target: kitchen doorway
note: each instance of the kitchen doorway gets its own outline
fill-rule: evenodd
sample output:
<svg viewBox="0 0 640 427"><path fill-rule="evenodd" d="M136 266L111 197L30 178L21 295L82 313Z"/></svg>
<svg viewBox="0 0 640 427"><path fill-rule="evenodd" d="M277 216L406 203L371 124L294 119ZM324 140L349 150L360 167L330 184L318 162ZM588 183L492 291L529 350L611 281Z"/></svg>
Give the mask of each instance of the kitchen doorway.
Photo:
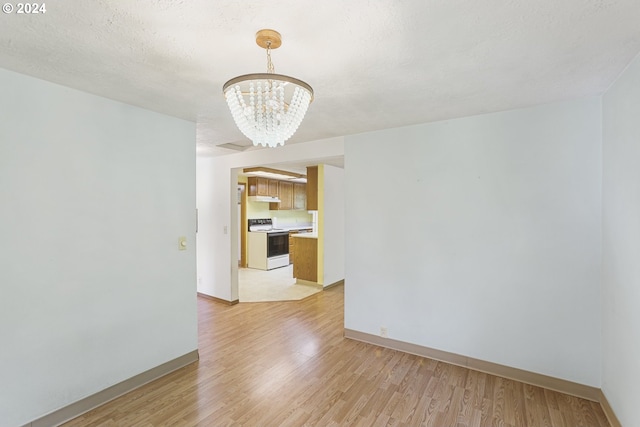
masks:
<svg viewBox="0 0 640 427"><path fill-rule="evenodd" d="M292 206L286 210L276 209L268 202L256 197L257 185L256 179L250 179L251 175L242 173L242 170L238 170L234 180L238 193L236 203L238 207L237 224L234 228L238 235L238 248L242 248L237 254L238 259L237 284L237 294L239 302L260 302L294 300L299 300L318 292L321 288L296 284L296 280L293 276L293 267L287 258L286 265L276 267L272 262L266 269L260 259L262 255L266 256L271 250L267 244L263 254L258 250L260 238L268 235L249 231L249 225L256 226L256 221L269 221L269 228L278 228L278 234L286 234L286 243L290 242L289 234L290 230L300 227L311 229L312 215L304 209L294 210ZM242 209L244 205L244 215Z"/></svg>

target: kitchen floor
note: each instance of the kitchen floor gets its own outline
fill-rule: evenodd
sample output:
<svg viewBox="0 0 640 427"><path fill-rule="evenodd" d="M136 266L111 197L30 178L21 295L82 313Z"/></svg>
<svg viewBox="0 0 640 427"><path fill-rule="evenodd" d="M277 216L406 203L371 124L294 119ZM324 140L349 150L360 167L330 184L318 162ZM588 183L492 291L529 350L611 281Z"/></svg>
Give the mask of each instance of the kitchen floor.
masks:
<svg viewBox="0 0 640 427"><path fill-rule="evenodd" d="M254 302L277 301L300 300L321 291L319 287L309 285L295 284L296 280L293 276L293 265L287 266L267 271L248 268L239 268L238 273L238 280L239 302Z"/></svg>

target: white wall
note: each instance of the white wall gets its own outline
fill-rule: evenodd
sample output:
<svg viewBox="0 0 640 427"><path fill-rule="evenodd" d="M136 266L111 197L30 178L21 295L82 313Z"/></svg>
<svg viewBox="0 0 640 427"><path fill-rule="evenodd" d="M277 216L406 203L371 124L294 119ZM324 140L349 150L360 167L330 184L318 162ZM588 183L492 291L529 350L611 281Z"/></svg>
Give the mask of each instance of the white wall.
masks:
<svg viewBox="0 0 640 427"><path fill-rule="evenodd" d="M323 166L324 170L323 215L323 240L324 254L323 277L323 285L327 286L344 279L345 263L345 237L344 233L345 213L344 174L344 169L325 164Z"/></svg>
<svg viewBox="0 0 640 427"><path fill-rule="evenodd" d="M7 426L21 425L149 369L197 349L197 330L195 284L195 125L190 123L0 69L0 206L0 290L0 424ZM177 251L177 236L186 236L191 245L185 252Z"/></svg>
<svg viewBox="0 0 640 427"><path fill-rule="evenodd" d="M234 209L232 216L231 196L235 194L238 168L309 160L311 164L321 163L323 159L344 155L344 139L340 137L303 143L292 144L277 148L257 150L216 157L198 157L196 162L197 180L197 200L199 223L197 240L198 292L229 301L238 299L237 270L237 216ZM228 234L223 233L227 226Z"/></svg>
<svg viewBox="0 0 640 427"><path fill-rule="evenodd" d="M384 325L390 338L599 387L600 367L601 186L601 98L593 98L345 137L346 229L345 328L377 335Z"/></svg>
<svg viewBox="0 0 640 427"><path fill-rule="evenodd" d="M636 410L640 398L640 298L640 58L636 58L603 98L603 242L603 364L602 389L620 421L625 426L640 425L640 416Z"/></svg>

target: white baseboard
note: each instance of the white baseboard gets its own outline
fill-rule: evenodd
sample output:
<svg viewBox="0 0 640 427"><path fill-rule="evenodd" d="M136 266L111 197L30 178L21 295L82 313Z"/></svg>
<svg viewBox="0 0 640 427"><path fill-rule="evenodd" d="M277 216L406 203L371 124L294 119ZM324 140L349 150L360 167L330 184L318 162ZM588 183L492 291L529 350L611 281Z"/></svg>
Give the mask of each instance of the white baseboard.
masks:
<svg viewBox="0 0 640 427"><path fill-rule="evenodd" d="M622 427L622 425L615 414L604 393L601 389L599 399L599 400L604 412L612 427Z"/></svg>
<svg viewBox="0 0 640 427"><path fill-rule="evenodd" d="M452 353L405 342L382 337L345 328L345 337L356 340L436 360L506 378L541 387L593 401L600 402L601 390L598 388L536 373Z"/></svg>

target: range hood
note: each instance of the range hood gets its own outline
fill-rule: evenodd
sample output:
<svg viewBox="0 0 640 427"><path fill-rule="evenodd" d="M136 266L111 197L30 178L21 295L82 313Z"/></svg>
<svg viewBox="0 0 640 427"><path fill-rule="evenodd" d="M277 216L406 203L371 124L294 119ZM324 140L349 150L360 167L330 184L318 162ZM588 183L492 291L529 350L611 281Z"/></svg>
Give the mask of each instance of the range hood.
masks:
<svg viewBox="0 0 640 427"><path fill-rule="evenodd" d="M280 199L278 197L266 196L248 196L248 200L252 202L261 202L276 203L280 203Z"/></svg>

